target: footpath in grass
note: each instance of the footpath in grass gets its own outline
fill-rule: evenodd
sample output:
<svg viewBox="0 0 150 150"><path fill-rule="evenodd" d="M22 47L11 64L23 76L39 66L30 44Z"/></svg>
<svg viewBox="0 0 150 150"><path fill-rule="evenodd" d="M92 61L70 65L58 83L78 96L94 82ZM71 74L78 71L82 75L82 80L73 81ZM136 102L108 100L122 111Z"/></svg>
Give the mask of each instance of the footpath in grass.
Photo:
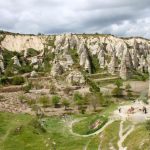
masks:
<svg viewBox="0 0 150 150"><path fill-rule="evenodd" d="M73 125L73 132L83 135L87 135L95 132L105 125L105 123L109 120L105 117L101 116L98 114L94 114L92 115L91 115L88 117L78 122Z"/></svg>

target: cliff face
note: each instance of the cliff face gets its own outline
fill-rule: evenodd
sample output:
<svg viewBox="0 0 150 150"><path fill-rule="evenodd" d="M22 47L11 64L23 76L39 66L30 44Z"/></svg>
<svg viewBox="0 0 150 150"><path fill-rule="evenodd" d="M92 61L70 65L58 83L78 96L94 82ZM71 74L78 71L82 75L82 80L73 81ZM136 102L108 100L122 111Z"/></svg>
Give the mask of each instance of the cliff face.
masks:
<svg viewBox="0 0 150 150"><path fill-rule="evenodd" d="M22 35L5 35L4 39L1 41L1 45L2 47L11 51L15 51L20 52L23 50L25 50L29 48L32 48L38 51L42 50L43 48L44 50L44 44L46 41L47 36L38 36Z"/></svg>
<svg viewBox="0 0 150 150"><path fill-rule="evenodd" d="M45 51L49 52L54 54L55 56L53 60L49 61L50 64L53 65L52 70L53 74L57 74L57 66L61 67L64 72L67 70L73 70L73 66L78 65L85 69L87 72L92 73L94 68L98 70L99 69L103 69L107 70L110 74L118 74L121 78L126 79L130 77L134 71L138 71L142 73L148 71L148 62L147 64L148 55L150 52L150 41L142 38L130 38L126 39L115 37L111 35L84 35L86 34L81 35L67 34L52 36L41 36L19 35L10 35L8 34L4 36L2 33L1 38L1 45L2 49L6 49L10 51L15 51L20 52L24 50L25 51L30 48L34 49L41 52L40 59L41 64L45 56L44 55ZM1 59L1 64L3 60ZM2 58L2 53L1 54L1 58ZM30 58L31 60L34 58ZM38 57L37 60L38 63Z"/></svg>

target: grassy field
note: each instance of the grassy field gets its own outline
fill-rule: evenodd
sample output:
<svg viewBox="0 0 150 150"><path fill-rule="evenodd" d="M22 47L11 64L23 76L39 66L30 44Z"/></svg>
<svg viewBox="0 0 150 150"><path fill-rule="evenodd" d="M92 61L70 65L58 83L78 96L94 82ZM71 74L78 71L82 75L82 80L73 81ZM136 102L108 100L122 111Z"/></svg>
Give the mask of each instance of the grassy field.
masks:
<svg viewBox="0 0 150 150"><path fill-rule="evenodd" d="M55 117L47 118L45 128L46 128L46 132L40 127L36 125L37 123L35 118L31 116L27 115L19 114L21 115L16 115L8 113L0 113L0 121L1 119L0 128L0 150L17 150L15 149L22 150L48 150L51 148L52 150L55 149L54 146L55 144L56 149L61 150L73 150L82 149L89 139L90 138L85 138L75 137L70 134L68 130L64 125L62 121L59 117Z"/></svg>
<svg viewBox="0 0 150 150"><path fill-rule="evenodd" d="M105 130L100 134L88 137L74 136L76 135L71 134L70 129L66 121L65 123L64 118L53 116L55 117L50 117L44 118L39 124L39 119L34 116L32 116L25 114L13 114L4 112L0 112L0 150L81 150L85 149L85 147L89 150L97 150L99 146L103 150L108 150L109 148L113 148L118 149L117 143L119 138L119 131L120 121L115 121L105 128ZM135 129L127 138L124 142L124 146L127 146L129 150L150 150L150 138L148 132L145 127L145 123L136 125ZM67 120L72 119L70 120L85 118L83 121L77 123L74 129L74 131L80 134L85 134L89 130L89 126L93 123L98 119L102 119L101 117L103 114L106 118L110 116L111 112L118 106L114 104L102 111L101 114L97 113L91 114L86 114L82 115L82 114L70 116ZM124 128L126 128L132 124L129 122L124 122Z"/></svg>
<svg viewBox="0 0 150 150"><path fill-rule="evenodd" d="M124 142L124 146L128 147L128 149L135 150L150 150L150 134L149 136L148 132L145 127L145 126L144 122L143 124L137 125L135 130L128 136Z"/></svg>
<svg viewBox="0 0 150 150"><path fill-rule="evenodd" d="M116 121L114 122L105 129L104 132L100 135L101 139L100 137L101 145L101 149L106 150L111 147L116 148L114 149L118 149L118 147L117 142L119 138L119 133L118 135L119 131L119 125L120 121Z"/></svg>

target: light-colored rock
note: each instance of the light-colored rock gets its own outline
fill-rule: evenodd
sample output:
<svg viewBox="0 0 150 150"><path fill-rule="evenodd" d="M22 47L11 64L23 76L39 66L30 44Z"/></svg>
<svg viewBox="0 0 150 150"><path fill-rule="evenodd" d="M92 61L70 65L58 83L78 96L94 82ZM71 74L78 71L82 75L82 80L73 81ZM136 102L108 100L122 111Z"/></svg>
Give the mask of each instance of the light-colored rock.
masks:
<svg viewBox="0 0 150 150"><path fill-rule="evenodd" d="M61 65L58 61L54 61L51 71L51 75L53 76L62 75L64 71L62 66Z"/></svg>
<svg viewBox="0 0 150 150"><path fill-rule="evenodd" d="M38 73L37 72L33 70L30 74L31 77L37 77L38 75Z"/></svg>
<svg viewBox="0 0 150 150"><path fill-rule="evenodd" d="M67 77L66 79L67 83L74 85L78 85L86 83L85 82L85 81L84 77L81 72L77 71L72 71Z"/></svg>
<svg viewBox="0 0 150 150"><path fill-rule="evenodd" d="M27 50L28 48L32 48L39 51L43 49L44 49L44 44L46 41L47 36L38 36L22 35L6 35L4 39L1 43L2 46L8 50L13 51L21 52L23 50Z"/></svg>
<svg viewBox="0 0 150 150"><path fill-rule="evenodd" d="M13 64L19 66L17 67L21 67L21 66L20 62L17 56L15 56L11 58L13 60Z"/></svg>
<svg viewBox="0 0 150 150"><path fill-rule="evenodd" d="M149 89L148 94L149 100L150 102L150 55L148 55L147 58L148 67L149 79Z"/></svg>

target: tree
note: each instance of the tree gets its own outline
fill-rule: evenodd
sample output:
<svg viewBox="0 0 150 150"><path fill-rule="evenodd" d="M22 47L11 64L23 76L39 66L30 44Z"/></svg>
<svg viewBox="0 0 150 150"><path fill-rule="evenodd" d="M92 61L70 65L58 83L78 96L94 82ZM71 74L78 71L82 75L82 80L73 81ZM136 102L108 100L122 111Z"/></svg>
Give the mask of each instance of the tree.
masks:
<svg viewBox="0 0 150 150"><path fill-rule="evenodd" d="M69 106L70 104L68 100L66 99L64 99L62 103L65 108L65 111Z"/></svg>
<svg viewBox="0 0 150 150"><path fill-rule="evenodd" d="M121 97L123 94L123 90L120 88L117 87L112 90L112 95L116 97Z"/></svg>
<svg viewBox="0 0 150 150"><path fill-rule="evenodd" d="M86 98L89 104L93 107L93 111L96 111L98 106L101 105L102 101L102 94L101 93L97 93L93 94L94 93L90 93L86 94L85 98Z"/></svg>
<svg viewBox="0 0 150 150"><path fill-rule="evenodd" d="M90 90L89 88L90 92L91 92L95 93L100 92L100 88L98 87L96 83L90 80L88 80L88 84L90 85Z"/></svg>
<svg viewBox="0 0 150 150"><path fill-rule="evenodd" d="M53 104L55 108L57 108L60 101L60 97L59 97L56 95L52 97L52 104Z"/></svg>
<svg viewBox="0 0 150 150"><path fill-rule="evenodd" d="M123 95L123 91L121 87L123 84L122 80L118 79L120 80L116 80L115 84L116 86L117 87L112 90L112 95L116 97L121 97Z"/></svg>
<svg viewBox="0 0 150 150"><path fill-rule="evenodd" d="M115 86L116 84L117 88L121 88L119 87L123 86L123 83L121 79L119 79L115 81Z"/></svg>
<svg viewBox="0 0 150 150"><path fill-rule="evenodd" d="M82 114L84 114L86 110L87 106L86 108L86 102L82 95L79 93L77 92L75 93L73 98L75 102L78 107L78 110L81 111Z"/></svg>
<svg viewBox="0 0 150 150"><path fill-rule="evenodd" d="M126 84L125 88L127 92L128 91L131 89L131 85L129 84L130 83Z"/></svg>
<svg viewBox="0 0 150 150"><path fill-rule="evenodd" d="M127 83L125 87L127 94L127 96L130 100L132 96L131 86L128 82L128 85Z"/></svg>

